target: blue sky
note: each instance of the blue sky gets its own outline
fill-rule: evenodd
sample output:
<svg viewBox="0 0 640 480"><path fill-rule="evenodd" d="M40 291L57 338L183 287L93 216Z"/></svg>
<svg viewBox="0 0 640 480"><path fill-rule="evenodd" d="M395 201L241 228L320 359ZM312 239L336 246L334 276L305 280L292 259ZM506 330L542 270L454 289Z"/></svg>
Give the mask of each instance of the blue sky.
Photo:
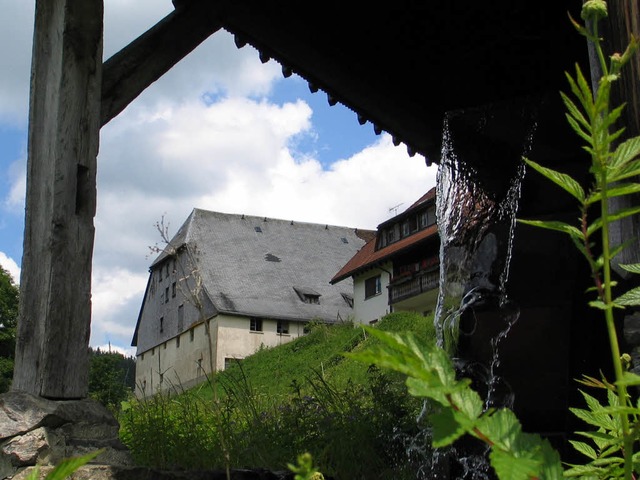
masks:
<svg viewBox="0 0 640 480"><path fill-rule="evenodd" d="M153 225L164 216L173 235L194 208L372 229L393 215L391 208L402 203L404 209L435 184L436 167L426 167L424 156L408 157L405 145L394 146L388 134L375 135L371 124L360 125L355 114L340 104L329 106L325 92L310 93L307 83L295 75L283 79L280 65L273 60L263 65L252 46L237 49L230 34L217 32L171 70L101 130L98 164L98 204L92 281L93 301L91 345L95 347L108 344L132 354L130 343L145 288L151 258L148 248L161 240ZM0 263L19 279L23 233L28 89L34 0L5 0L0 18L0 164ZM105 60L171 11L171 0L105 0Z"/></svg>

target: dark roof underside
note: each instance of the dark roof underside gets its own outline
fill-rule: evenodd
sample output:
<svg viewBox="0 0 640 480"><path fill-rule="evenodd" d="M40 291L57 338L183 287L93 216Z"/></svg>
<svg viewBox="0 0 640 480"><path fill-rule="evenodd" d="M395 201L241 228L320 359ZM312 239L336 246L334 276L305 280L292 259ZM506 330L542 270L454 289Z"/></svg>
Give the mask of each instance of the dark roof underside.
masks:
<svg viewBox="0 0 640 480"><path fill-rule="evenodd" d="M376 130L391 133L397 144L404 143L410 153L420 153L430 161L439 161L442 120L445 112L521 97L553 92L565 87L564 71L571 69L574 63L586 61L586 43L570 24L567 13L579 19L580 0L563 0L470 2L466 0L443 0L390 2L374 9L370 3L346 7L344 2L332 1L315 4L289 0L173 0L181 8L187 8L200 2L210 2L212 14L202 22L216 21L236 36L238 46L248 43L259 49L262 60L274 59L282 64L284 75L294 72L305 78L313 89L318 88L326 92L332 102L340 102L352 110L361 122L371 122Z"/></svg>

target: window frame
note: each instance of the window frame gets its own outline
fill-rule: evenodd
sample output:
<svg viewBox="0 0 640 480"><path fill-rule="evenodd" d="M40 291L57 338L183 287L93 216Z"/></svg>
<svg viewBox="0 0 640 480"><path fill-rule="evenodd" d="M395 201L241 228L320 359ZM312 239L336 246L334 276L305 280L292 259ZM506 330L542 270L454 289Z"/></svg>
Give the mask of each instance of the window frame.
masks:
<svg viewBox="0 0 640 480"><path fill-rule="evenodd" d="M250 317L250 320L249 331L255 333L261 333L263 332L264 324L263 319L259 317Z"/></svg>
<svg viewBox="0 0 640 480"><path fill-rule="evenodd" d="M383 292L381 286L382 284L381 279L381 275L378 274L365 279L365 300L379 295Z"/></svg>

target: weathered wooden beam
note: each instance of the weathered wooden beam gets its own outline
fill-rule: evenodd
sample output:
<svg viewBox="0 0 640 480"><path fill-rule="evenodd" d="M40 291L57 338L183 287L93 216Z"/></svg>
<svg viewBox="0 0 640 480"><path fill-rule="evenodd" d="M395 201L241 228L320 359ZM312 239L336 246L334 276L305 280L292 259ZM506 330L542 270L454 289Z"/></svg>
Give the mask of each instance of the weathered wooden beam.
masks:
<svg viewBox="0 0 640 480"><path fill-rule="evenodd" d="M222 27L216 19L212 1L200 0L190 2L180 7L105 62L103 70L101 125L104 125L117 115L142 92L206 39Z"/></svg>
<svg viewBox="0 0 640 480"><path fill-rule="evenodd" d="M36 0L28 137L27 188L24 243L20 287L20 304L15 365L12 388L48 398L69 399L86 397L88 387L88 352L91 312L91 273L96 203L96 160L99 142L103 23L103 0Z"/></svg>
<svg viewBox="0 0 640 480"><path fill-rule="evenodd" d="M605 52L607 56L617 52L623 54L632 36L640 39L640 6L637 0L620 0L615 2L607 2L609 14L602 26ZM618 122L618 127L624 126L625 130L624 139L640 135L640 91L638 87L638 80L640 76L640 56L637 52L623 69L621 77L613 86L611 92L612 108L622 104L626 105ZM617 221L610 225L610 241L613 246L617 246L628 240L640 238L640 215L635 215ZM640 248L637 241L619 253L612 262L612 266L621 277L637 282L637 277L618 266L622 264L634 264L640 262ZM640 205L640 195L635 194L610 198L610 210L616 211L635 206ZM595 57L591 55L591 75L598 79L601 73Z"/></svg>

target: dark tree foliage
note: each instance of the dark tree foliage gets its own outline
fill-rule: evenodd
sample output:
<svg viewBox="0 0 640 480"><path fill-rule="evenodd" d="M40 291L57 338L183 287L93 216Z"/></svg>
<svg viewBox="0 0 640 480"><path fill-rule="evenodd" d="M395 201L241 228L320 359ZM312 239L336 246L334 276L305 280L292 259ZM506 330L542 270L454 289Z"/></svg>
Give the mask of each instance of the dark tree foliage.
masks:
<svg viewBox="0 0 640 480"><path fill-rule="evenodd" d="M132 357L126 357L119 353L114 353L90 348L89 396L100 402L108 408L115 412L120 410L121 402L126 400L135 387L135 359Z"/></svg>
<svg viewBox="0 0 640 480"><path fill-rule="evenodd" d="M0 393L8 391L11 383L14 362L16 329L18 314L19 292L18 286L14 284L12 277L4 268L0 266Z"/></svg>

